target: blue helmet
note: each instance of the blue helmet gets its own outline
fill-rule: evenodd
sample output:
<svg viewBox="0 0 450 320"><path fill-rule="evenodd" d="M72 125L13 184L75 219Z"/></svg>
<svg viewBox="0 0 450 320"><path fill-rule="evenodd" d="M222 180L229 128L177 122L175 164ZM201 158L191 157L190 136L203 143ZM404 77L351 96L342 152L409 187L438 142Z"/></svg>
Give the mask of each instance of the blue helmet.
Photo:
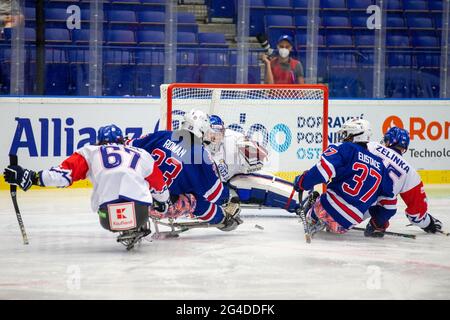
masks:
<svg viewBox="0 0 450 320"><path fill-rule="evenodd" d="M210 125L212 130L215 131L222 131L225 129L223 120L218 116L216 115L210 115L209 120L210 118Z"/></svg>
<svg viewBox="0 0 450 320"><path fill-rule="evenodd" d="M278 45L281 41L285 41L289 42L292 47L294 47L294 42L293 38L289 35L285 35L287 34L283 35L282 35L278 38L277 43Z"/></svg>
<svg viewBox="0 0 450 320"><path fill-rule="evenodd" d="M400 147L406 150L408 149L410 141L410 139L408 131L397 127L391 127L385 134L383 138L384 143L387 147L394 148Z"/></svg>
<svg viewBox="0 0 450 320"><path fill-rule="evenodd" d="M124 139L122 131L120 128L113 124L109 125L107 125L99 128L97 136L97 139L100 144L103 143L115 143L120 142Z"/></svg>

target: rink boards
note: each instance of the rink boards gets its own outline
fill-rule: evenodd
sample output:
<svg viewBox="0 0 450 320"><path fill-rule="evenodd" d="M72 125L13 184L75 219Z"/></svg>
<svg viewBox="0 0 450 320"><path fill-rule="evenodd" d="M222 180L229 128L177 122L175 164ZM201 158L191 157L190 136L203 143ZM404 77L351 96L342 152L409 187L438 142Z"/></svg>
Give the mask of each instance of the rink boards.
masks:
<svg viewBox="0 0 450 320"><path fill-rule="evenodd" d="M110 123L115 123L130 137L152 132L159 127L160 109L160 99L104 98L12 98L0 98L0 124L2 131L0 138L0 149L4 155L0 160L0 167L5 167L8 163L7 153L18 153L20 164L33 169L41 169L56 165L78 148L86 144L95 143L96 130L101 126ZM425 183L450 183L450 100L331 100L329 110L329 139L331 143L336 142L336 133L345 120L354 117L361 117L371 122L373 131L373 139L377 141L382 137L382 132L394 125L407 129L411 135L410 149L404 156L420 171ZM313 165L319 158L322 147L322 128L321 105L314 102L304 102L300 105L289 102L284 103L265 101L260 112L249 111L248 107L249 101L236 101L236 105L243 104L227 120L228 124L238 125L264 143L270 153L270 160L269 164L271 171L290 181L297 174ZM84 182L78 186L86 187L88 183ZM0 187L6 188L1 178Z"/></svg>

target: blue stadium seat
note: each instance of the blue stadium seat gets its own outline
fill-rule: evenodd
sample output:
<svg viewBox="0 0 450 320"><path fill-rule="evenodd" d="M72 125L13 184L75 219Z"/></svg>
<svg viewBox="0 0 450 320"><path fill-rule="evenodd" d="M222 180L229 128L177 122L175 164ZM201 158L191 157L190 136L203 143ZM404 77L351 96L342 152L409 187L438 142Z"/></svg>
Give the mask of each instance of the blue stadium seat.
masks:
<svg viewBox="0 0 450 320"><path fill-rule="evenodd" d="M362 29L367 29L367 21L369 17L370 16L365 13L355 12L352 12L351 17L351 24L353 28Z"/></svg>
<svg viewBox="0 0 450 320"><path fill-rule="evenodd" d="M340 31L330 31L329 33L328 31L326 38L327 46L330 47L353 47L353 42L352 35L350 32Z"/></svg>
<svg viewBox="0 0 450 320"><path fill-rule="evenodd" d="M402 29L406 27L404 18L402 14L390 13L387 16L387 28L392 29Z"/></svg>
<svg viewBox="0 0 450 320"><path fill-rule="evenodd" d="M347 10L346 1L344 0L320 0L320 8L322 8L322 10Z"/></svg>
<svg viewBox="0 0 450 320"><path fill-rule="evenodd" d="M208 49L210 50L203 50L199 51L198 61L199 65L207 65L220 66L224 66L229 64L229 59L228 50L214 50Z"/></svg>
<svg viewBox="0 0 450 320"><path fill-rule="evenodd" d="M432 0L434 1L429 1L428 6L429 4L429 8L431 11L440 12L443 10L443 4L441 0Z"/></svg>
<svg viewBox="0 0 450 320"><path fill-rule="evenodd" d="M0 94L6 95L10 93L10 78L11 80L10 74L11 52L12 51L8 48L1 48L0 53Z"/></svg>
<svg viewBox="0 0 450 320"><path fill-rule="evenodd" d="M160 7L164 8L166 0L140 0L143 5L147 5Z"/></svg>
<svg viewBox="0 0 450 320"><path fill-rule="evenodd" d="M27 42L32 42L36 41L36 32L34 28L25 28L24 35L26 43ZM7 30L11 30L9 29L5 29L5 31Z"/></svg>
<svg viewBox="0 0 450 320"><path fill-rule="evenodd" d="M177 45L180 46L194 46L198 45L198 43L196 37L196 33L190 32L177 32Z"/></svg>
<svg viewBox="0 0 450 320"><path fill-rule="evenodd" d="M306 10L305 12L297 13L294 18L294 25L298 28L307 28L308 22L308 16ZM319 21L318 22L320 26L320 24L322 19L319 17L318 16Z"/></svg>
<svg viewBox="0 0 450 320"><path fill-rule="evenodd" d="M106 33L106 40L108 45L136 45L136 41L134 32L129 30L108 30Z"/></svg>
<svg viewBox="0 0 450 320"><path fill-rule="evenodd" d="M109 10L111 11L107 11L107 16L110 24L125 24L130 25L137 24L137 21L135 11L127 10Z"/></svg>
<svg viewBox="0 0 450 320"><path fill-rule="evenodd" d="M36 19L36 14L35 16L36 11L35 8L31 7L25 7L24 12L25 20L35 21Z"/></svg>
<svg viewBox="0 0 450 320"><path fill-rule="evenodd" d="M178 12L177 15L177 23L182 24L196 24L196 19L194 14L189 12Z"/></svg>
<svg viewBox="0 0 450 320"><path fill-rule="evenodd" d="M413 34L412 41L412 43L414 47L427 48L439 48L440 46L440 42L438 37L437 37L433 34L415 33L417 34Z"/></svg>
<svg viewBox="0 0 450 320"><path fill-rule="evenodd" d="M329 54L329 58L328 61L330 68L345 68L347 69L352 68L356 68L356 58L354 53L352 52L333 52Z"/></svg>
<svg viewBox="0 0 450 320"><path fill-rule="evenodd" d="M164 45L165 41L165 36L164 32L160 31L144 30L142 30L137 32L137 42L141 45L153 45L160 46Z"/></svg>
<svg viewBox="0 0 450 320"><path fill-rule="evenodd" d="M152 49L138 50L136 52L136 61L137 65L164 65L164 49L160 49L156 50Z"/></svg>
<svg viewBox="0 0 450 320"><path fill-rule="evenodd" d="M273 26L278 27L289 27L293 26L293 21L292 16L288 15L267 15L266 18L266 26L269 27Z"/></svg>
<svg viewBox="0 0 450 320"><path fill-rule="evenodd" d="M67 13L65 8L46 8L45 11L45 18L46 22L65 22L69 14Z"/></svg>
<svg viewBox="0 0 450 320"><path fill-rule="evenodd" d="M111 0L109 1L113 4L131 4L140 5L140 1L138 0Z"/></svg>
<svg viewBox="0 0 450 320"><path fill-rule="evenodd" d="M72 36L72 40L74 44L79 45L88 45L90 40L90 30L88 29L75 29L71 31ZM105 37L103 36L102 44L103 43L104 45L105 41Z"/></svg>
<svg viewBox="0 0 450 320"><path fill-rule="evenodd" d="M265 33L264 26L265 9L265 5L264 0L251 0L250 3L250 18L249 35L251 36L255 36L262 33Z"/></svg>
<svg viewBox="0 0 450 320"><path fill-rule="evenodd" d="M438 69L440 68L440 61L441 55L439 51L439 53L433 52L417 52L416 55L417 65L419 68Z"/></svg>
<svg viewBox="0 0 450 320"><path fill-rule="evenodd" d="M351 10L367 11L366 10L369 6L374 4L374 1L372 0L348 0L348 8Z"/></svg>
<svg viewBox="0 0 450 320"><path fill-rule="evenodd" d="M208 6L208 18L210 23L212 18L226 18L231 19L235 18L236 14L236 3L235 1L223 0L208 0L209 5Z"/></svg>
<svg viewBox="0 0 450 320"><path fill-rule="evenodd" d="M442 13L440 12L438 13L437 13L433 15L434 17L434 25L436 29L442 29Z"/></svg>
<svg viewBox="0 0 450 320"><path fill-rule="evenodd" d="M103 81L103 94L109 96L117 96L134 95L135 89L135 56L128 50L114 50L108 49L104 51L104 56L103 60L104 64Z"/></svg>
<svg viewBox="0 0 450 320"><path fill-rule="evenodd" d="M198 33L198 39L200 46L208 46L223 47L227 47L227 46L224 34L222 33L204 32L206 33Z"/></svg>
<svg viewBox="0 0 450 320"><path fill-rule="evenodd" d="M407 11L419 11L423 12L424 11L428 11L428 1L420 0L407 0L409 1L404 1L404 10ZM433 2L434 0L430 1Z"/></svg>
<svg viewBox="0 0 450 320"><path fill-rule="evenodd" d="M350 25L350 21L348 15L344 14L337 15L335 14L333 15L327 15L323 16L322 21L324 27L329 28L348 28L352 25Z"/></svg>
<svg viewBox="0 0 450 320"><path fill-rule="evenodd" d="M48 43L57 43L62 44L67 43L71 43L70 34L69 36L69 31L66 27L65 29L61 28L46 28L45 31L45 41Z"/></svg>
<svg viewBox="0 0 450 320"><path fill-rule="evenodd" d="M302 30L302 31L297 32L295 36L295 41L297 50L301 50L306 47L307 41L307 34L306 30ZM318 43L318 47L324 47L325 45L325 37L323 33L324 32L319 32L318 39L317 38Z"/></svg>
<svg viewBox="0 0 450 320"><path fill-rule="evenodd" d="M299 10L303 10L308 9L308 0L293 0L292 6L293 4L294 9Z"/></svg>
<svg viewBox="0 0 450 320"><path fill-rule="evenodd" d="M178 30L184 32L192 32L197 33L198 31L198 26L196 22L195 16L193 13L185 12L178 12L177 17Z"/></svg>
<svg viewBox="0 0 450 320"><path fill-rule="evenodd" d="M164 58L165 58L163 49L156 50L153 49L149 50L138 50L136 53L136 95L143 96L156 97L160 95L159 90L159 86L164 80Z"/></svg>
<svg viewBox="0 0 450 320"><path fill-rule="evenodd" d="M415 14L413 15L408 15L407 18L408 27L411 29L434 29L432 18L429 16L421 14Z"/></svg>
<svg viewBox="0 0 450 320"><path fill-rule="evenodd" d="M140 24L145 25L153 25L151 24L159 25L163 25L165 22L165 13L160 11L159 11L142 10L137 12L138 20Z"/></svg>
<svg viewBox="0 0 450 320"><path fill-rule="evenodd" d="M403 9L403 1L401 0L389 0L387 3L387 10L390 11L402 11Z"/></svg>
<svg viewBox="0 0 450 320"><path fill-rule="evenodd" d="M291 2L291 0L265 0L265 6L268 8L279 8L292 9Z"/></svg>
<svg viewBox="0 0 450 320"><path fill-rule="evenodd" d="M404 53L388 53L387 57L388 63L386 64L390 67L403 67L403 68L407 67L411 68L413 65L412 58L412 54L402 52Z"/></svg>
<svg viewBox="0 0 450 320"><path fill-rule="evenodd" d="M386 36L386 41L387 47L410 47L410 43L409 38L407 34L398 34L388 33Z"/></svg>
<svg viewBox="0 0 450 320"><path fill-rule="evenodd" d="M203 66L199 68L199 83L234 83L231 73L232 67L228 66Z"/></svg>
<svg viewBox="0 0 450 320"><path fill-rule="evenodd" d="M46 63L45 70L45 76L46 80L45 87L45 95L68 95L70 90L70 69L68 61L67 54L66 50L58 49L51 49L47 48L45 51L45 59Z"/></svg>
<svg viewBox="0 0 450 320"><path fill-rule="evenodd" d="M375 42L374 38L375 40L374 32L369 30L370 31L363 31L355 33L355 45L359 48L369 47L373 47Z"/></svg>

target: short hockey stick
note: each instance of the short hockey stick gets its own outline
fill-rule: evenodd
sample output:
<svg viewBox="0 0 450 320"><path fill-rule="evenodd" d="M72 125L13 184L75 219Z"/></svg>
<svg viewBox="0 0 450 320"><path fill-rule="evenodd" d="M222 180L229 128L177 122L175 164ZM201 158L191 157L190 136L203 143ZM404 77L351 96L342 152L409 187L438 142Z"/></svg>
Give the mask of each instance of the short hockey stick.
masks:
<svg viewBox="0 0 450 320"><path fill-rule="evenodd" d="M29 244L28 238L25 229L24 225L18 205L17 198L17 186L11 184L10 187L10 192L16 215L22 235L23 241L25 245ZM10 165L18 165L18 159L17 155L9 155L10 163Z"/></svg>
<svg viewBox="0 0 450 320"><path fill-rule="evenodd" d="M414 239L416 239L416 235L406 234L402 233L399 233L387 231L383 234L388 235L402 237ZM365 231L365 228L364 228L355 227L350 230Z"/></svg>
<svg viewBox="0 0 450 320"><path fill-rule="evenodd" d="M301 191L298 193L299 203L299 207L296 211L297 215L299 215L303 225L305 237L305 239L307 243L311 243L311 236L306 220L306 216L302 203L303 191Z"/></svg>

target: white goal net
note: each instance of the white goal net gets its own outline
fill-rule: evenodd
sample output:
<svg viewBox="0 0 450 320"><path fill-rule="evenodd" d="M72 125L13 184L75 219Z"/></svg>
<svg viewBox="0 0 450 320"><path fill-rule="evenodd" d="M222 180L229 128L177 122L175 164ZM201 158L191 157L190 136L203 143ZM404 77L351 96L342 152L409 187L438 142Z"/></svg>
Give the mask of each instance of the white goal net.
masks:
<svg viewBox="0 0 450 320"><path fill-rule="evenodd" d="M328 94L327 87L320 85L279 85L187 84L177 83L161 86L161 118L160 125L163 129L174 130L178 129L185 113L193 108L202 110L208 113L220 116L225 123L226 127L241 132L264 145L269 152L269 161L265 169L285 179L292 181L295 175L310 167L316 162L327 143L328 127L323 125L323 118L328 119Z"/></svg>

